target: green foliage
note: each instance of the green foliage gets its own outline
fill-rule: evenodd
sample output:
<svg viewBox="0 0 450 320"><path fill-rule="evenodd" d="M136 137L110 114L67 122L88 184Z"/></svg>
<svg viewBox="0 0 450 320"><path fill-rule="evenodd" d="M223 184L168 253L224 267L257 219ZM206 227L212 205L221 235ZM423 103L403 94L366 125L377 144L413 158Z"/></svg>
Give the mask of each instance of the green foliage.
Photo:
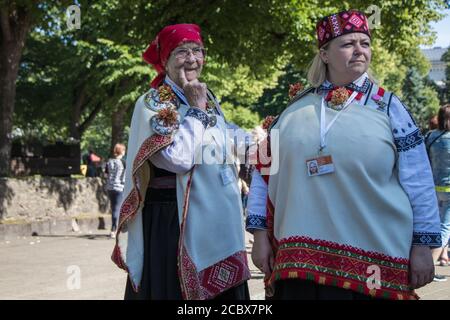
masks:
<svg viewBox="0 0 450 320"><path fill-rule="evenodd" d="M289 101L289 87L290 85L298 82L302 84L307 88L306 72L297 71L296 67L289 63L285 68L282 75L278 78L278 82L276 87L265 90L263 95L259 99L254 109L259 113L261 117L265 117L269 115L277 115L281 113L286 107Z"/></svg>
<svg viewBox="0 0 450 320"><path fill-rule="evenodd" d="M86 153L90 149L94 150L95 153L99 155L104 159L108 158L110 151L111 124L111 120L104 115L106 114L100 113L86 131L81 142L80 146L82 153ZM121 141L126 143L128 140L129 130L129 126L126 126L124 134L124 141Z"/></svg>
<svg viewBox="0 0 450 320"><path fill-rule="evenodd" d="M257 113L253 112L248 108L240 106L235 106L227 102L221 104L221 107L227 121L231 122L246 130L250 130L259 125L261 120Z"/></svg>
<svg viewBox="0 0 450 320"><path fill-rule="evenodd" d="M413 68L408 70L406 78L402 89L403 93L403 97L402 101L408 108L419 127L424 131L427 128L429 119L436 114L439 107L439 100L436 92L433 88L426 84L426 80L420 74L416 69Z"/></svg>
<svg viewBox="0 0 450 320"><path fill-rule="evenodd" d="M80 0L81 16L81 30L68 30L65 25L65 9L71 1L42 2L40 18L34 31L30 33L20 70L15 118L17 128L31 126L51 136L68 136L71 114L79 91L85 86L88 102L81 112L80 123L88 119L90 113L100 104L100 112L84 134L82 144L85 148L89 143L101 150L109 144L111 114L119 108L127 108L129 120L135 100L146 91L155 72L141 60L141 53L164 25L185 22L200 24L208 55L202 78L223 103L223 108L230 121L249 129L261 121L255 111L261 116L279 113L288 103L288 84L299 81L305 83L306 68L316 52L315 25L318 17L348 8L358 8L363 11L368 7L367 1L357 0L347 1L329 0L325 1L277 0L220 0L216 1L192 0L165 0L155 1L131 0L126 2L117 0L101 1ZM401 88L409 67L415 67L423 76L429 67L418 49L420 44L428 44L434 38L427 22L440 20L438 12L444 6L440 0L419 0L406 4L403 0L371 1L381 9L381 25L373 31L373 72L385 88L402 95Z"/></svg>

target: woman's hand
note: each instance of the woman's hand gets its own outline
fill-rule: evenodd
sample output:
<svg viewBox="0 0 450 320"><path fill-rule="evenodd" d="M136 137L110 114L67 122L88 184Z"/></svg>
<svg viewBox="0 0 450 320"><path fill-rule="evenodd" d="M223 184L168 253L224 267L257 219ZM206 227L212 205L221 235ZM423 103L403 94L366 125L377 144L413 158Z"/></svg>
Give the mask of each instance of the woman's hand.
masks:
<svg viewBox="0 0 450 320"><path fill-rule="evenodd" d="M206 110L207 102L207 87L205 83L199 82L197 78L189 82L186 78L184 68L180 68L179 71L180 72L179 76L185 96L188 102L191 106L196 107L204 111Z"/></svg>
<svg viewBox="0 0 450 320"><path fill-rule="evenodd" d="M274 256L266 230L254 230L254 241L252 249L251 257L253 262L256 267L260 270L268 277L272 273L274 262Z"/></svg>
<svg viewBox="0 0 450 320"><path fill-rule="evenodd" d="M412 246L410 254L410 286L413 290L421 287L433 281L435 269L434 266L430 248L426 246Z"/></svg>

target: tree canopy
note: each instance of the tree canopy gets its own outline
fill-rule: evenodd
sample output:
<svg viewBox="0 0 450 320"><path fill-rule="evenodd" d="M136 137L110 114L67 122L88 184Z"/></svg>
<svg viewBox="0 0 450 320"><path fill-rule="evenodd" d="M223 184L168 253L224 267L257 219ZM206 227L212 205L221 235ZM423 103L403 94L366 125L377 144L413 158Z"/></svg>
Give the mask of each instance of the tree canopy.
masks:
<svg viewBox="0 0 450 320"><path fill-rule="evenodd" d="M14 115L15 126L47 139L95 137L100 124L116 141L123 140L132 110L137 97L146 91L155 72L141 60L141 54L162 27L169 24L190 22L200 25L207 50L207 61L202 78L224 104L225 113L238 125L249 128L258 123L261 116L278 113L286 105L288 84L297 81L304 82L308 65L316 52L315 23L321 16L349 8L357 8L370 16L373 12L366 1L236 0L203 1L165 0L155 1L133 0L125 2L117 0L101 1L79 0L78 4L81 10L81 29L67 29L65 11L71 1L41 2L41 9L45 7L45 18L38 19L29 33L20 66L17 91L16 109ZM430 44L434 36L427 23L439 20L443 2L438 0L418 0L405 4L403 0L371 1L379 10L379 24L373 31L373 60L371 68L384 87L402 96L403 83L412 67L423 76L430 67L418 48L420 44ZM15 4L20 6L34 2L24 0Z"/></svg>

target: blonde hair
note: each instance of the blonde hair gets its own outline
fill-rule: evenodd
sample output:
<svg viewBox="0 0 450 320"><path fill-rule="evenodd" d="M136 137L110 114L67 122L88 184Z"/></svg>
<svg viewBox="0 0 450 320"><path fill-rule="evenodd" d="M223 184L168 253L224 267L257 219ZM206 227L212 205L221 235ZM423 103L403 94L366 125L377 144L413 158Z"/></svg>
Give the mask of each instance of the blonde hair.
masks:
<svg viewBox="0 0 450 320"><path fill-rule="evenodd" d="M125 152L125 146L122 144L118 143L114 146L113 153L114 157L117 157L121 155Z"/></svg>
<svg viewBox="0 0 450 320"><path fill-rule="evenodd" d="M307 77L308 82L314 87L319 87L326 79L327 67L326 65L322 60L320 56L320 52L317 52L315 56L310 64L308 72Z"/></svg>
<svg viewBox="0 0 450 320"><path fill-rule="evenodd" d="M310 64L307 76L308 81L312 86L316 88L320 86L327 78L327 65L323 61L320 56L320 51L318 51ZM372 74L368 68L367 72L369 79L376 84L378 84L377 80ZM328 42L320 49L327 50L330 42Z"/></svg>

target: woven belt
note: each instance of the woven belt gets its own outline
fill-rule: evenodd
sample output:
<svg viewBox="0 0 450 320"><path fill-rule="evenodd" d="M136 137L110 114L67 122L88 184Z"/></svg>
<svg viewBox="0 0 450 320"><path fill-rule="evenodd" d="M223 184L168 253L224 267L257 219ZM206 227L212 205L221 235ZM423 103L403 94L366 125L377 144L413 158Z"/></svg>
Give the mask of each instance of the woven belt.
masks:
<svg viewBox="0 0 450 320"><path fill-rule="evenodd" d="M159 177L153 178L150 182L149 186L150 188L159 189L172 189L176 188L176 176L167 176L163 177Z"/></svg>
<svg viewBox="0 0 450 320"><path fill-rule="evenodd" d="M436 186L435 189L438 192L449 192L450 194L450 186Z"/></svg>

